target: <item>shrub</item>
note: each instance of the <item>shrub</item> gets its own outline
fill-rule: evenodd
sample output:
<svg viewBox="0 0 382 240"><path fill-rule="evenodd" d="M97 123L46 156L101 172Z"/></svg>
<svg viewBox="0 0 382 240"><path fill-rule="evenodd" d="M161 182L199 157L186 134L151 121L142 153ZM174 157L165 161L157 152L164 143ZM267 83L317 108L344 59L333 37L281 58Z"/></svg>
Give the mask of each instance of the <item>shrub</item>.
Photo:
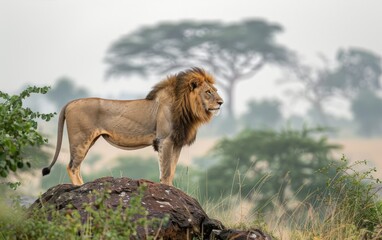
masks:
<svg viewBox="0 0 382 240"><path fill-rule="evenodd" d="M382 202L379 193L381 180L373 177L373 173L377 171L374 167L366 170L354 170L363 165L367 165L367 161L358 161L350 165L349 164L347 159L343 156L341 160L344 164L337 166L337 174L335 178L329 180L328 192L324 200L332 205L336 202L333 214L333 221L341 221L344 219L348 219L359 229L365 229L370 232L373 232L377 226L382 224Z"/></svg>
<svg viewBox="0 0 382 240"><path fill-rule="evenodd" d="M31 163L25 158L25 150L31 146L40 146L48 141L37 131L37 119L48 121L55 115L51 113L47 114L43 114L33 111L29 108L23 106L23 100L30 96L33 93L37 93L44 94L48 92L48 87L29 87L17 95L10 95L0 91L0 122L1 126L0 133L0 177L6 178L10 171L14 172L18 169L25 167L23 166L31 167Z"/></svg>

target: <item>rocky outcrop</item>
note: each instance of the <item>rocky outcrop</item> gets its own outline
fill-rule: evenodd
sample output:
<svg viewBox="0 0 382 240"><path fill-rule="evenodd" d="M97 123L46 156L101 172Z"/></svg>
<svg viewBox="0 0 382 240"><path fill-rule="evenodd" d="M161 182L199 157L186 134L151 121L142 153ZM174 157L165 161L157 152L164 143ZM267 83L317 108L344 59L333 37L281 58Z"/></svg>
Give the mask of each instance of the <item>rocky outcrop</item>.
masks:
<svg viewBox="0 0 382 240"><path fill-rule="evenodd" d="M177 188L145 180L135 180L127 178L122 178L104 177L80 186L75 186L71 184L62 184L51 188L32 204L30 208L32 210L41 208L43 206L54 206L58 211L67 212L70 205L70 211L76 209L80 214L83 223L87 222L88 214L84 206L88 205L96 199L88 196L93 192L101 192L107 190L109 196L105 201L107 207L115 209L122 204L122 209L129 208L132 196L136 195L139 187L145 184L145 189L142 193L141 203L148 213L147 218L168 219L155 234L158 239L194 239L192 238L207 239L268 239L270 238L262 238L262 232L228 232L233 230L227 230L219 221L209 218L197 201ZM148 233L143 229L138 229L138 239L145 239ZM246 238L237 238L237 236L246 236Z"/></svg>

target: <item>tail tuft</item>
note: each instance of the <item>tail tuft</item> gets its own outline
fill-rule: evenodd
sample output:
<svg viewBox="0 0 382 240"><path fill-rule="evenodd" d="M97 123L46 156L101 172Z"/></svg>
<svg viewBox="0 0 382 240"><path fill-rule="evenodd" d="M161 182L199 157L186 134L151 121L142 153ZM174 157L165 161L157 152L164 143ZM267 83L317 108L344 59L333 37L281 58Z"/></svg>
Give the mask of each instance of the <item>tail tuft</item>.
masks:
<svg viewBox="0 0 382 240"><path fill-rule="evenodd" d="M44 176L49 174L50 172L50 168L48 167L44 168L42 171L42 175Z"/></svg>

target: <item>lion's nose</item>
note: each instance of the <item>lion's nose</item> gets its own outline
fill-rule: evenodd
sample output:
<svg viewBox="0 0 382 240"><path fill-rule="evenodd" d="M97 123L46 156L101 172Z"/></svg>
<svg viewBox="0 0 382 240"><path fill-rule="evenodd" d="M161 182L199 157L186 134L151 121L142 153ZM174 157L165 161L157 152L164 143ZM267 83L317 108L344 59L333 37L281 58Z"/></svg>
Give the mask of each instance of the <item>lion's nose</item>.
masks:
<svg viewBox="0 0 382 240"><path fill-rule="evenodd" d="M220 105L221 105L225 102L221 99L220 99L216 102Z"/></svg>

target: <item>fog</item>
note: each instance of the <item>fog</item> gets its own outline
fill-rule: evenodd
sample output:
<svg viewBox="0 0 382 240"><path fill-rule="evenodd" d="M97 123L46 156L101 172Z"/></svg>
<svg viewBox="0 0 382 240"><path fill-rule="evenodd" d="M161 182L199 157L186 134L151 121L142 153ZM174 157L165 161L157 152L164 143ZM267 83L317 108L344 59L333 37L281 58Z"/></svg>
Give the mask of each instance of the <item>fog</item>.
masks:
<svg viewBox="0 0 382 240"><path fill-rule="evenodd" d="M26 84L47 85L54 85L59 77L67 76L75 80L78 85L89 89L94 96L109 97L117 97L121 92L144 93L157 81L166 75L150 76L151 81L145 81L139 76L129 76L123 79L112 79L106 82L104 76L106 67L103 61L110 44L121 36L135 31L141 27L154 25L160 22L170 21L193 20L197 21L214 20L225 22L236 22L251 18L258 18L282 25L285 30L277 36L277 41L294 50L308 63L321 64L317 54L322 54L331 60L338 49L354 46L368 49L382 54L382 32L377 26L382 20L381 11L382 3L378 1L363 2L354 0L332 1L294 1L192 1L188 2L170 1L138 1L134 2L112 1L6 1L1 0L0 5L0 62L1 66L0 77L0 90L14 92ZM236 89L237 97L235 108L238 113L245 111L245 103L251 98L277 97L286 101L283 110L287 115L294 112L303 114L308 105L303 101L296 101L287 97L286 88L292 88L284 85L274 88L281 76L277 69L265 67L256 77L240 82ZM336 109L342 114L349 115L341 105Z"/></svg>
<svg viewBox="0 0 382 240"><path fill-rule="evenodd" d="M74 98L90 96L119 99L143 98L154 84L180 69L159 72L150 70L147 75L134 72L106 78L106 71L112 67L104 62L114 44L125 36L131 36L144 29L160 29L160 25L165 23L174 25L185 22L221 24L222 28L236 24L241 28L247 21L256 21L275 26L280 29L271 34L265 43L287 50L289 56L295 56L296 62L310 70L298 76L290 61L287 67L276 58L269 61L255 74L236 82L232 99L227 96L227 91L219 90L225 100L220 116L209 125L204 127L194 147L183 150L180 163L187 164L199 157L203 157L221 136L231 136L246 128L264 129L269 127L277 131L286 127L297 127L322 125L332 127L329 136L333 142L343 144L344 148L336 153L339 159L343 152L353 160L369 159L378 166L380 160L379 149L382 131L382 117L379 109L381 79L382 31L379 26L382 21L382 2L349 0L335 1L294 1L249 1L245 0L229 1L177 1L173 0L155 1L60 1L56 0L24 1L18 0L6 1L0 0L0 91L17 93L28 85L52 86L51 94L28 103L41 112L58 112L64 103ZM102 169L103 163L124 153L101 142L91 150L89 158L102 163L96 166ZM50 143L55 143L57 117L41 127L49 137ZM332 92L316 88L322 79L345 80L345 85L328 84ZM217 77L218 82L223 80L220 69L201 65ZM142 152L133 152L132 155L155 157L155 153L150 149ZM233 101L232 116L227 116L229 99ZM68 158L68 148L64 145L61 161ZM148 67L151 59L133 56L141 59ZM84 167L85 172L94 170L90 164ZM177 59L185 66L188 59ZM368 105L369 94L373 103ZM224 53L232 53L231 48ZM54 151L50 145L49 153Z"/></svg>

